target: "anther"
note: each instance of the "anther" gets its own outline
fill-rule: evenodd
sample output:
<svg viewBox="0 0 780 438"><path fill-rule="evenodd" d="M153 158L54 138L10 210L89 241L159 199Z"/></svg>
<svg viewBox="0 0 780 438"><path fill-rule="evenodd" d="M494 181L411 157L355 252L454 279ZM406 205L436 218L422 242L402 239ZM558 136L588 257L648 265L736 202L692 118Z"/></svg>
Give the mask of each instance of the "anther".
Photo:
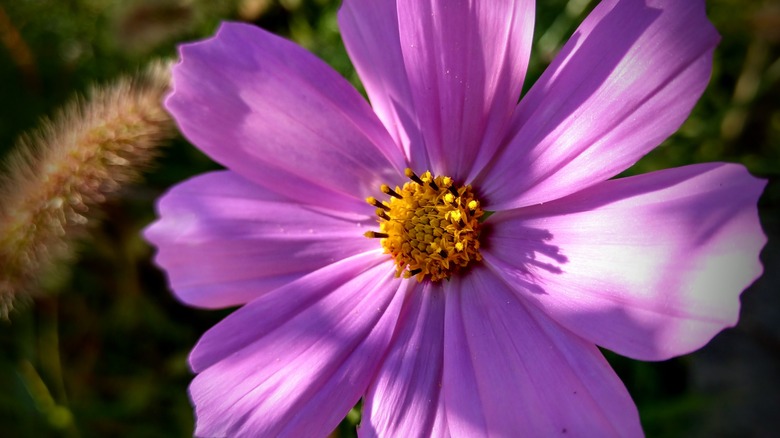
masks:
<svg viewBox="0 0 780 438"><path fill-rule="evenodd" d="M388 238L389 236L388 234L379 232L371 231L367 231L364 235L365 237L370 238Z"/></svg>
<svg viewBox="0 0 780 438"><path fill-rule="evenodd" d="M384 210L380 208L377 208L375 212L377 216L383 219L388 221L391 220L390 218Z"/></svg>
<svg viewBox="0 0 780 438"><path fill-rule="evenodd" d="M408 271L409 275L409 277L412 277L422 272L422 269L418 269L420 268L416 269L415 269Z"/></svg>
<svg viewBox="0 0 780 438"><path fill-rule="evenodd" d="M380 190L384 193L398 199L403 199L403 197L397 193L387 185L383 183L380 187Z"/></svg>
<svg viewBox="0 0 780 438"><path fill-rule="evenodd" d="M448 189L452 195L456 197L460 196L460 195L457 190L454 186L449 186Z"/></svg>
<svg viewBox="0 0 780 438"><path fill-rule="evenodd" d="M423 182L428 184L433 190L437 192L439 191L439 187L438 186L435 182L435 178L433 176L430 172L431 171L427 171L421 175L420 178Z"/></svg>
<svg viewBox="0 0 780 438"><path fill-rule="evenodd" d="M373 197L368 197L367 199L366 197L366 202L372 206L380 208L385 211L390 211L390 207L387 206Z"/></svg>
<svg viewBox="0 0 780 438"><path fill-rule="evenodd" d="M406 168L405 170L405 174L408 178L422 186L424 185L424 183L410 168Z"/></svg>

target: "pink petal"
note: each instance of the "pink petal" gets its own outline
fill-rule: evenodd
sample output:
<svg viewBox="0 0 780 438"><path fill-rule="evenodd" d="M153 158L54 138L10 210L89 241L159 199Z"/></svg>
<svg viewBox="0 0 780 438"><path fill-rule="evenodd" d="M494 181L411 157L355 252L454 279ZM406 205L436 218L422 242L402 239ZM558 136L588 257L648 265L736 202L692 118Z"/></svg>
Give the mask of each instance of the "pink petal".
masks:
<svg viewBox="0 0 780 438"><path fill-rule="evenodd" d="M221 171L198 176L175 187L160 199L158 206L160 218L145 231L145 237L159 249L155 261L167 272L171 287L179 299L191 305L216 308L243 304L267 292L331 263L355 254L376 249L376 243L362 236L362 230L375 224L374 218L303 206L271 193L230 171Z"/></svg>
<svg viewBox="0 0 780 438"><path fill-rule="evenodd" d="M608 181L576 194L547 204L494 215L490 220L494 223L485 260L498 274L562 325L590 341L626 356L644 360L662 360L698 349L724 328L733 326L739 317L739 294L760 275L763 270L757 257L766 240L759 224L756 205L765 183L750 176L741 165L712 163L666 170L639 176Z"/></svg>
<svg viewBox="0 0 780 438"><path fill-rule="evenodd" d="M379 184L401 181L401 172L406 165L403 152L393 141L360 94L345 80L323 62L295 44L250 25L235 23L224 23L214 38L181 47L181 61L173 70L174 93L165 102L186 137L212 158L246 178L267 189L309 204L341 209L365 209L364 197L376 194Z"/></svg>
<svg viewBox="0 0 780 438"><path fill-rule="evenodd" d="M443 390L448 425L453 436L642 436L637 410L625 388L596 347L557 325L539 311L519 298L509 287L482 266L461 279L454 279L446 301Z"/></svg>
<svg viewBox="0 0 780 438"><path fill-rule="evenodd" d="M514 120L513 138L489 169L474 182L484 193L493 211L551 201L612 177L626 169L679 128L703 91L710 77L712 53L720 37L705 16L704 1L650 0L646 1L604 1L588 16L547 70L519 104Z"/></svg>
<svg viewBox="0 0 780 438"><path fill-rule="evenodd" d="M377 0L373 1L353 0L344 0L338 15L339 25L346 48L364 86L375 112L397 144L402 145L413 169L430 169L430 167L406 73L399 35L395 0Z"/></svg>
<svg viewBox="0 0 780 438"><path fill-rule="evenodd" d="M445 299L447 292L439 285L426 282L424 287L418 287L410 296L401 312L396 333L386 357L365 398L362 421L359 430L360 436L378 437L449 436L444 419L444 409L441 397Z"/></svg>
<svg viewBox="0 0 780 438"><path fill-rule="evenodd" d="M389 344L409 283L396 280L391 263L379 252L354 257L327 267L259 298L236 311L205 334L191 354L191 365L198 374L190 386L190 394L196 410L197 436L324 436L334 429L366 390Z"/></svg>
<svg viewBox="0 0 780 438"><path fill-rule="evenodd" d="M533 30L534 2L529 0L496 0L479 2L463 0L398 0L397 5L400 40L408 79L433 171L438 174L447 174L458 180L470 180L488 161L500 144L519 96L529 57Z"/></svg>

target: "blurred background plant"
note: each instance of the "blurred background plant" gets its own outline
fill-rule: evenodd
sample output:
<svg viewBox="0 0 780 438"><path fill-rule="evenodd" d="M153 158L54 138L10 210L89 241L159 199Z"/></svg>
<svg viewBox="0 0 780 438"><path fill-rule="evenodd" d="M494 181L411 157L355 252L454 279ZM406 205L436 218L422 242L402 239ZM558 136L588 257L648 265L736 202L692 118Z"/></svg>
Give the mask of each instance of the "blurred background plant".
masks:
<svg viewBox="0 0 780 438"><path fill-rule="evenodd" d="M185 389L191 377L186 364L187 353L201 334L228 313L192 309L177 303L167 289L164 277L151 263L152 250L138 234L154 217L153 202L168 186L218 166L180 138L168 144L143 182L124 186L101 206L99 220L93 215L88 237L71 246L77 256L45 270L37 280L39 292L20 301L0 326L0 434L10 437L83 436L190 436L194 420ZM762 223L771 240L762 254L766 274L744 294L741 323L692 355L658 363L637 362L606 353L636 401L648 436L775 436L780 428L780 256L777 240L780 233L780 9L777 0L710 0L708 12L722 36L710 85L683 129L626 173L636 173L706 161L743 162L753 173L771 180L760 204ZM359 87L358 79L341 43L336 18L339 0L0 0L0 157L7 157L18 138L36 127L42 117L52 115L76 94L86 94L92 84L109 84L121 76L145 69L153 60L176 58L175 44L211 35L221 20L249 21L292 39L316 53ZM526 90L596 2L590 0L552 0L539 2L534 49ZM350 437L360 414L355 410L333 434Z"/></svg>

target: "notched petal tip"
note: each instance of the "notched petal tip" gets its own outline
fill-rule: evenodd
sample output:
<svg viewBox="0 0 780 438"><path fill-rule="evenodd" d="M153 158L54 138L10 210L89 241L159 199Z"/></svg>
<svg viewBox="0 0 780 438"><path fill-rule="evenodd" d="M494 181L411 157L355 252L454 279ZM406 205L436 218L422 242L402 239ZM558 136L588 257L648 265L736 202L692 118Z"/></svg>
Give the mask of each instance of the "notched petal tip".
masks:
<svg viewBox="0 0 780 438"><path fill-rule="evenodd" d="M710 78L713 52L720 37L704 12L703 4L685 1L603 1L592 11L517 107L510 131L508 146L493 161L494 165L476 179L495 209L515 208L554 200L613 177L628 168L679 128L703 92Z"/></svg>
<svg viewBox="0 0 780 438"><path fill-rule="evenodd" d="M362 198L369 194L378 179L395 180L406 162L401 148L394 143L363 97L338 73L311 53L290 41L251 25L240 23L223 23L214 37L179 47L181 60L173 72L174 91L166 100L166 107L176 120L183 135L209 157L266 189L308 204L354 211L364 208Z"/></svg>
<svg viewBox="0 0 780 438"><path fill-rule="evenodd" d="M759 220L757 202L766 183L750 175L742 165L707 163L607 181L565 198L542 205L523 209L523 215L501 215L496 218L486 259L507 282L516 285L522 280L535 285L538 289L516 287L517 291L539 306L559 323L592 342L626 356L642 360L662 360L691 352L703 346L724 328L733 326L738 321L741 293L762 274L759 254L766 241ZM546 230L552 238L544 243L554 246L565 262L557 264L560 269L544 269L536 263L551 258L549 254L516 238L528 235L529 230ZM517 254L531 254L532 262L526 262Z"/></svg>
<svg viewBox="0 0 780 438"><path fill-rule="evenodd" d="M157 203L159 219L144 230L144 237L157 248L156 263L166 271L172 289L177 297L186 304L199 307L216 308L242 304L253 298L333 262L374 248L371 242L359 233L360 227L371 225L368 218L357 219L353 216L304 206L267 191L231 171L217 171L194 177L170 189Z"/></svg>

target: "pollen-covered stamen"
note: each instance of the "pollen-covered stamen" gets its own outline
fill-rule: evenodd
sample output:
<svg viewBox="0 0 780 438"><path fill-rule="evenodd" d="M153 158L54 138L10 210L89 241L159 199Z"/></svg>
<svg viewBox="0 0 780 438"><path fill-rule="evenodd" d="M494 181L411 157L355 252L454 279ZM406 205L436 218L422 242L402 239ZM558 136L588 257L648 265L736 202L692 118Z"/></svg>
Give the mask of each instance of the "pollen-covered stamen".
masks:
<svg viewBox="0 0 780 438"><path fill-rule="evenodd" d="M410 278L421 273L422 273L422 269L418 268L410 271L406 271L404 274L405 279L406 278Z"/></svg>
<svg viewBox="0 0 780 438"><path fill-rule="evenodd" d="M366 202L375 207L381 208L385 211L390 211L390 207L386 205L375 198L373 197L368 197L367 199L366 197Z"/></svg>
<svg viewBox="0 0 780 438"><path fill-rule="evenodd" d="M454 273L468 266L471 262L481 260L479 237L480 218L484 213L470 186L454 186L452 178L445 176L434 177L428 170L419 176L410 169L406 169L405 174L412 181L394 189L382 184L379 190L392 197L387 201L379 201L371 196L365 200L377 209L376 213L379 219L380 232L370 231L364 234L370 238L380 238L384 250L393 257L397 269L396 276L407 278L415 277L420 281L426 278L435 281L448 278Z"/></svg>
<svg viewBox="0 0 780 438"><path fill-rule="evenodd" d="M410 168L406 168L405 171L405 175L411 180L421 185L424 185L424 183Z"/></svg>
<svg viewBox="0 0 780 438"><path fill-rule="evenodd" d="M389 187L388 185L384 184L380 186L380 190L384 193L398 199L403 199L401 195L400 195Z"/></svg>

